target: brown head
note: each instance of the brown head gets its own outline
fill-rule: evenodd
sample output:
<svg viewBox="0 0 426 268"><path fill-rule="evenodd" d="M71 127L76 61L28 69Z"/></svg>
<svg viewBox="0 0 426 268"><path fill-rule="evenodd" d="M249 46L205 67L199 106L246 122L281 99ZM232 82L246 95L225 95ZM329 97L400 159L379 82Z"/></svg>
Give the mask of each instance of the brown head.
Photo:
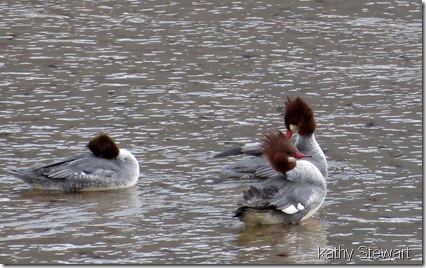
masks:
<svg viewBox="0 0 426 268"><path fill-rule="evenodd" d="M282 132L278 131L277 133L268 133L263 135L261 139L262 146L264 154L273 168L279 172L284 173L292 169L296 166L296 158L309 157L308 155L301 154L298 150Z"/></svg>
<svg viewBox="0 0 426 268"><path fill-rule="evenodd" d="M290 138L294 132L296 132L301 135L312 135L316 128L316 123L314 118L314 114L312 108L304 101L300 97L296 97L293 101L288 96L287 101L284 102L285 106L284 122L287 129L287 137Z"/></svg>
<svg viewBox="0 0 426 268"><path fill-rule="evenodd" d="M115 143L108 135L104 134L100 134L89 142L87 146L93 154L97 157L108 159L114 159L118 156L119 152L119 148Z"/></svg>

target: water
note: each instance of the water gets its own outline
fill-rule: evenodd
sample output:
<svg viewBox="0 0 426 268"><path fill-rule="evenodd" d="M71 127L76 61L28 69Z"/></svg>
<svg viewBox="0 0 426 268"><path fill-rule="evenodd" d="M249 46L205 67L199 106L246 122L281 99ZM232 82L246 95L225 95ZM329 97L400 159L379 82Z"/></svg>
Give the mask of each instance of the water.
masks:
<svg viewBox="0 0 426 268"><path fill-rule="evenodd" d="M318 258L318 249L342 248L355 251L351 263L422 263L422 185L421 4L410 1L216 1L52 1L46 2L17 0L0 3L0 115L0 143L2 150L0 165L0 263L15 264L36 263L73 264L78 263L233 264L237 263L272 264L347 263L345 259ZM241 158L211 158L214 154L229 147L228 142L255 141L263 131L285 127L276 111L285 97L299 95L314 107L318 127L316 135L329 160L328 194L325 203L314 218L299 226L246 227L232 216L243 189L254 181L221 179L214 171ZM142 172L137 186L117 191L74 194L48 193L37 191L3 171L5 167L24 167L48 163L50 159L78 152L99 132L109 133L121 147L131 150L140 161ZM364 259L360 247L375 249L410 249L410 259Z"/></svg>

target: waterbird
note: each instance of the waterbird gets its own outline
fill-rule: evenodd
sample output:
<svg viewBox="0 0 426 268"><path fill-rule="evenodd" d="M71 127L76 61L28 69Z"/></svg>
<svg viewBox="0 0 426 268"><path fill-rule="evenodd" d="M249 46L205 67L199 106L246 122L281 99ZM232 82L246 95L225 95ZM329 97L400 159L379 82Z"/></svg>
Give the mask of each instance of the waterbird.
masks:
<svg viewBox="0 0 426 268"><path fill-rule="evenodd" d="M65 191L63 192L83 191L106 190L125 188L133 186L137 183L140 174L139 163L133 154L129 151L125 149L120 149L114 141L106 134L100 134L91 140L86 147L91 151L72 155L44 166L32 168L18 169L8 169L7 171L31 185L34 189Z"/></svg>
<svg viewBox="0 0 426 268"><path fill-rule="evenodd" d="M326 195L326 180L317 167L312 163L304 159L309 158L297 159L288 155L287 143L282 141L288 137L279 133L269 133L263 135L261 143L263 149L263 153L271 166L278 174L255 185L251 185L248 189L243 191L243 196L239 203L234 217L238 217L242 221L249 225L276 224L282 223L287 224L297 224L310 217L321 207Z"/></svg>
<svg viewBox="0 0 426 268"><path fill-rule="evenodd" d="M316 123L313 110L302 98L296 97L293 101L288 96L284 103L284 121L286 129L286 136L290 139L296 133L296 139L295 146L301 155L308 155L312 157L304 159L314 164L320 171L324 177L326 177L328 167L325 155L315 138L314 133L316 129ZM248 143L225 151L212 156L215 157L222 157L243 154L253 156L253 157L241 160L231 164L224 168L220 173L226 176L231 177L253 176L255 177L265 179L275 176L277 173L270 165L263 155L261 143L257 142L255 143Z"/></svg>

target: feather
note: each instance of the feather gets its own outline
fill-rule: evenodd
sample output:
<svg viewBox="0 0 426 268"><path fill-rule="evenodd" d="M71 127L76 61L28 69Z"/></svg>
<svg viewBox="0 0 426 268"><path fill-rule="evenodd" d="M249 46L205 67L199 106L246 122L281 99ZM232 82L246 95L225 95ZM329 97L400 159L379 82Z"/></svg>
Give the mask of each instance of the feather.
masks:
<svg viewBox="0 0 426 268"><path fill-rule="evenodd" d="M296 166L296 162L291 160L288 155L295 155L298 150L287 138L282 132L278 131L278 133L272 133L264 134L261 139L264 154L273 168L277 171L284 174L288 171L292 169Z"/></svg>
<svg viewBox="0 0 426 268"><path fill-rule="evenodd" d="M298 126L298 133L302 135L312 135L316 128L316 123L314 117L314 113L311 107L303 100L299 96L292 100L288 97L284 103L285 107L284 122L287 129L290 130L290 125L292 124Z"/></svg>

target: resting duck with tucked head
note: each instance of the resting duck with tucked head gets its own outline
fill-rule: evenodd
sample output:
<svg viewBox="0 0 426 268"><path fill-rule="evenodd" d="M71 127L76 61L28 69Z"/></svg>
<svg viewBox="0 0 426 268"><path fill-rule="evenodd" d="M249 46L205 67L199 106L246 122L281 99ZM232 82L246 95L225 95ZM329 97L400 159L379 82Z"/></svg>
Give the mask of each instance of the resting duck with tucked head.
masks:
<svg viewBox="0 0 426 268"><path fill-rule="evenodd" d="M284 103L285 107L284 112L284 120L287 131L286 134L289 139L293 134L297 134L297 139L295 143L299 156L312 156L304 160L312 162L321 172L325 178L327 175L327 162L324 154L314 136L314 132L316 128L316 124L312 108L304 101L300 97L296 97L293 101L288 98ZM275 176L277 173L269 164L267 160L263 156L263 152L260 143L249 143L237 148L232 148L224 152L215 155L214 157L219 157L242 154L255 156L253 158L241 160L226 167L221 173L230 177L240 177L248 175L253 175L259 178L269 178Z"/></svg>
<svg viewBox="0 0 426 268"><path fill-rule="evenodd" d="M287 145L283 140L287 138L279 133L277 134L265 134L262 139L262 144L263 152L271 165L279 174L256 185L251 185L248 189L243 192L243 198L234 215L247 224L276 224L280 223L291 224L297 224L313 215L321 206L325 198L326 192L326 182L323 176L316 166L310 162L305 160L296 160L296 158L289 156Z"/></svg>
<svg viewBox="0 0 426 268"><path fill-rule="evenodd" d="M28 183L34 188L45 190L74 191L83 191L106 190L130 187L136 184L139 176L139 166L138 162L131 152L125 149L120 149L108 135L104 134L100 134L89 142L87 146L91 152L82 153L70 156L48 165L36 168L7 170L12 174Z"/></svg>

